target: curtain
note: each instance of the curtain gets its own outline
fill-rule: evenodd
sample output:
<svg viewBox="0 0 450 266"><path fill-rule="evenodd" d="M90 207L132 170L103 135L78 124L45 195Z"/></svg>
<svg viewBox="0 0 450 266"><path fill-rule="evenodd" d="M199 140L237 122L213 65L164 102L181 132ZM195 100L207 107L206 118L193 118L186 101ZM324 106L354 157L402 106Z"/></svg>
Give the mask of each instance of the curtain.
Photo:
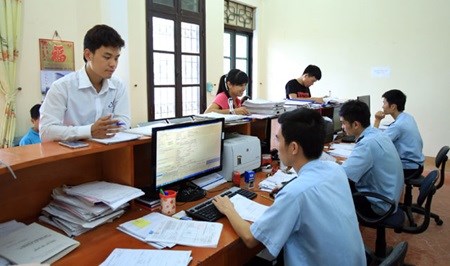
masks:
<svg viewBox="0 0 450 266"><path fill-rule="evenodd" d="M11 147L14 139L16 124L15 110L16 108L16 97L18 90L16 87L16 64L19 54L18 48L22 17L22 0L0 0L0 39L1 43L0 70L0 93L4 101L4 108L0 122L0 147Z"/></svg>

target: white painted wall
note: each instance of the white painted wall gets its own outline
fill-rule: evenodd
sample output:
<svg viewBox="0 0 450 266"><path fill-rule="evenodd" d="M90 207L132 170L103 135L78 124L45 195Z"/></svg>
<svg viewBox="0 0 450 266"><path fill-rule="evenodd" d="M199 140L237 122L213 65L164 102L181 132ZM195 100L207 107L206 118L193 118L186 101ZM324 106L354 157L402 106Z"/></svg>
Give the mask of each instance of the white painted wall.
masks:
<svg viewBox="0 0 450 266"><path fill-rule="evenodd" d="M246 0L241 2L256 7L256 30L254 36L254 97L276 100L284 97L284 85L288 80L300 76L307 64L317 64L323 71L323 78L312 87L313 95L326 95L330 89L333 96L344 98L354 98L358 95L372 94L372 114L381 106L381 94L386 90L397 87L408 95L406 110L416 117L424 140L424 154L434 157L441 146L450 144L450 108L448 102L450 98L450 81L447 77L450 72L450 35L446 34L450 26L446 13L450 6L450 1L436 0L432 4L419 0L388 1L350 0L337 1L331 0L309 1ZM63 39L75 42L75 68L82 67L82 42L85 32L94 25L100 23L109 24L117 29L126 42L116 74L129 83L133 124L147 120L145 1L104 0L100 1L83 0L71 1L42 0L38 1L24 1L23 37L16 84L23 88L17 99L17 135L23 135L29 127L29 108L40 100L38 38L52 38L55 29ZM219 0L207 0L206 5L206 33L207 81L217 84L222 73L223 29L223 2ZM392 70L389 78L371 78L371 67L387 67ZM208 97L210 104L218 85Z"/></svg>

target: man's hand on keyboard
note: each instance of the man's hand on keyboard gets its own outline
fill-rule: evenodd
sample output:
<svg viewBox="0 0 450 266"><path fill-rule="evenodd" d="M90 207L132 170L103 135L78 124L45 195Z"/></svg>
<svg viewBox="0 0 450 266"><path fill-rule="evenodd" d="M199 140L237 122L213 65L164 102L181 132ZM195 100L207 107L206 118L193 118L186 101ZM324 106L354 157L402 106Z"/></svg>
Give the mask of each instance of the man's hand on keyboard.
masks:
<svg viewBox="0 0 450 266"><path fill-rule="evenodd" d="M219 196L215 196L212 201L216 208L222 213L227 216L231 212L236 212L233 204L230 200L228 196L223 196L217 195Z"/></svg>

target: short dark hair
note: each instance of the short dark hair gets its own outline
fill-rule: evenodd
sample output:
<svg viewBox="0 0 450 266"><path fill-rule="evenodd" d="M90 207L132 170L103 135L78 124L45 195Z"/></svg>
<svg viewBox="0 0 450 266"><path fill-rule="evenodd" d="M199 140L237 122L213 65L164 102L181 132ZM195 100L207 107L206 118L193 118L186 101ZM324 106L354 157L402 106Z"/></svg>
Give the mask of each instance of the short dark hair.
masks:
<svg viewBox="0 0 450 266"><path fill-rule="evenodd" d="M320 80L322 75L321 72L320 68L315 65L308 65L305 69L303 73L303 74L307 74L308 76L312 76L316 78L318 80Z"/></svg>
<svg viewBox="0 0 450 266"><path fill-rule="evenodd" d="M404 111L406 102L406 96L402 91L395 89L391 90L390 90L384 93L384 94L381 96L385 98L389 105L394 104L396 104L397 108L397 110L401 112Z"/></svg>
<svg viewBox="0 0 450 266"><path fill-rule="evenodd" d="M231 69L228 73L228 74L221 76L219 83L219 88L218 86L217 94L224 92L229 98L230 96L226 87L226 83L228 80L231 84L236 85L248 84L249 80L249 79L248 75L244 72L238 69Z"/></svg>
<svg viewBox="0 0 450 266"><path fill-rule="evenodd" d="M40 110L41 104L37 104L33 106L30 110L30 114L31 118L35 120L38 119L39 119L40 115Z"/></svg>
<svg viewBox="0 0 450 266"><path fill-rule="evenodd" d="M302 147L305 157L309 159L318 159L322 154L325 137L325 123L323 118L318 111L307 108L301 108L288 112L284 113L277 119L281 126L281 132L287 145L292 142L297 142Z"/></svg>
<svg viewBox="0 0 450 266"><path fill-rule="evenodd" d="M370 112L369 108L367 104L361 101L357 100L349 100L342 105L339 112L339 115L344 118L344 120L349 122L350 123L357 121L365 128L367 128L370 124Z"/></svg>
<svg viewBox="0 0 450 266"><path fill-rule="evenodd" d="M115 29L107 25L99 24L88 30L84 38L84 49L89 49L93 54L98 49L103 46L108 47L120 48L124 47L125 43L124 41ZM84 61L87 62L87 60L83 57Z"/></svg>

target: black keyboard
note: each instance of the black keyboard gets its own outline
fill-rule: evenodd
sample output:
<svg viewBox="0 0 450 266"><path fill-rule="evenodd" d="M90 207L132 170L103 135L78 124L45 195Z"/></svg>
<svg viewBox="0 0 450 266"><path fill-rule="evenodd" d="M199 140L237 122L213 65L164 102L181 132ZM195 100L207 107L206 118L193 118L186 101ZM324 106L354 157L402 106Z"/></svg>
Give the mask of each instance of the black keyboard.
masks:
<svg viewBox="0 0 450 266"><path fill-rule="evenodd" d="M189 209L185 212L191 217L199 220L208 221L215 221L224 216L214 205L212 202L212 199L207 199L209 200L204 201ZM237 194L241 194L240 195L250 199L254 199L257 195L256 193L248 190L236 187L232 187L219 195L223 196L227 196L230 198Z"/></svg>

